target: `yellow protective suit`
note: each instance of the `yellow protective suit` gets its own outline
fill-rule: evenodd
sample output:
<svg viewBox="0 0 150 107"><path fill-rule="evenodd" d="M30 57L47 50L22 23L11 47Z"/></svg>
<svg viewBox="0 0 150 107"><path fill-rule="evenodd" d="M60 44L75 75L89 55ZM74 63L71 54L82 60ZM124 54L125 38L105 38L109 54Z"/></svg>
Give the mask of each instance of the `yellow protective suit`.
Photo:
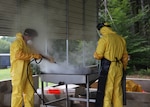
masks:
<svg viewBox="0 0 150 107"><path fill-rule="evenodd" d="M23 101L24 99L24 103L25 107L33 107L34 101L34 91L32 87L29 82L28 78L27 77L27 70L28 64L31 58L37 58L37 59L41 58L41 55L37 54L31 53L31 51L29 47L25 42L21 33L17 33L16 36L16 40L11 44L10 51L10 56L11 68L12 86L12 96L11 107L22 107ZM31 82L33 83L32 77L32 73L30 69L29 70L29 77Z"/></svg>
<svg viewBox="0 0 150 107"><path fill-rule="evenodd" d="M125 70L127 65L128 59L128 54L126 48L126 43L124 39L115 32L109 27L105 27L105 26L100 29L100 34L101 32L102 36L99 40L98 43L98 45L94 54L94 58L101 60L102 58L106 58L107 60L111 61L111 62L108 73L105 89L105 93L103 107L112 107L113 104L113 107L123 107L122 91L121 82L122 77L123 73L123 67ZM116 63L116 61L115 56L119 61L119 63Z"/></svg>

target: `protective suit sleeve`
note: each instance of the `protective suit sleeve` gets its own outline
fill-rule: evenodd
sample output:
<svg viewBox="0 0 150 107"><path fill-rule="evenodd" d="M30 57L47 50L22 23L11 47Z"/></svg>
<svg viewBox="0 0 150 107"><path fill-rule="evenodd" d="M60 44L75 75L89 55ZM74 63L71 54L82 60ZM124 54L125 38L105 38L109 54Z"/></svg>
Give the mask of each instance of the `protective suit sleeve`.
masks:
<svg viewBox="0 0 150 107"><path fill-rule="evenodd" d="M124 39L125 44L124 49L124 51L122 57L122 61L124 70L126 70L128 62L128 53L126 47L126 43Z"/></svg>
<svg viewBox="0 0 150 107"><path fill-rule="evenodd" d="M14 43L13 49L14 47L15 58L19 60L29 60L33 58L39 59L43 57L39 54L35 54L31 52L28 53L23 51L23 48L27 48L23 46L23 44L17 41L18 42Z"/></svg>
<svg viewBox="0 0 150 107"><path fill-rule="evenodd" d="M97 47L95 53L94 51L94 55L93 55L95 59L99 60L103 58L106 47L106 38L103 37L99 39Z"/></svg>
<svg viewBox="0 0 150 107"><path fill-rule="evenodd" d="M39 54L30 53L26 53L21 50L18 50L16 56L15 55L16 59L23 60L29 60L33 58L38 59L42 58L43 57Z"/></svg>

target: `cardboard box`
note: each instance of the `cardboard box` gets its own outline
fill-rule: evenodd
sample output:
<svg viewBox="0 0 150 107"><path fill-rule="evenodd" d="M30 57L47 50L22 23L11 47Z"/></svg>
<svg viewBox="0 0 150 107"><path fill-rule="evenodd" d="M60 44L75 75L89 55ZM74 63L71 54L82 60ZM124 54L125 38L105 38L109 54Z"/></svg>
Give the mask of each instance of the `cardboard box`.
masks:
<svg viewBox="0 0 150 107"><path fill-rule="evenodd" d="M97 90L98 85L98 81L96 81L89 86L92 88L96 88Z"/></svg>

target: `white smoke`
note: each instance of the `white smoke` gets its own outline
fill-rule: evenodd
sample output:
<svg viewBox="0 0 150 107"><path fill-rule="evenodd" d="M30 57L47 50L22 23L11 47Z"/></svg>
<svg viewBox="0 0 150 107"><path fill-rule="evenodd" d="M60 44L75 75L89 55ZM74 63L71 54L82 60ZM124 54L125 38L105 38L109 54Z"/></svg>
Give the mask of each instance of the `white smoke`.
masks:
<svg viewBox="0 0 150 107"><path fill-rule="evenodd" d="M81 67L72 65L68 65L66 62L56 63L52 63L47 60L43 59L39 65L40 69L42 73L47 73L62 74L87 74L91 72L89 68L87 67Z"/></svg>

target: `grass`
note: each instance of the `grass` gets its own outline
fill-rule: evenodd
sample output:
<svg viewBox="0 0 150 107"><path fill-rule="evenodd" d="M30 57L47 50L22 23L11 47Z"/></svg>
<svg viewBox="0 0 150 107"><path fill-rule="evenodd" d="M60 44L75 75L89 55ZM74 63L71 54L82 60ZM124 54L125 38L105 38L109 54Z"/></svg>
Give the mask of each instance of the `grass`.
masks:
<svg viewBox="0 0 150 107"><path fill-rule="evenodd" d="M4 80L12 78L10 76L10 68L6 69L0 69L0 80Z"/></svg>

